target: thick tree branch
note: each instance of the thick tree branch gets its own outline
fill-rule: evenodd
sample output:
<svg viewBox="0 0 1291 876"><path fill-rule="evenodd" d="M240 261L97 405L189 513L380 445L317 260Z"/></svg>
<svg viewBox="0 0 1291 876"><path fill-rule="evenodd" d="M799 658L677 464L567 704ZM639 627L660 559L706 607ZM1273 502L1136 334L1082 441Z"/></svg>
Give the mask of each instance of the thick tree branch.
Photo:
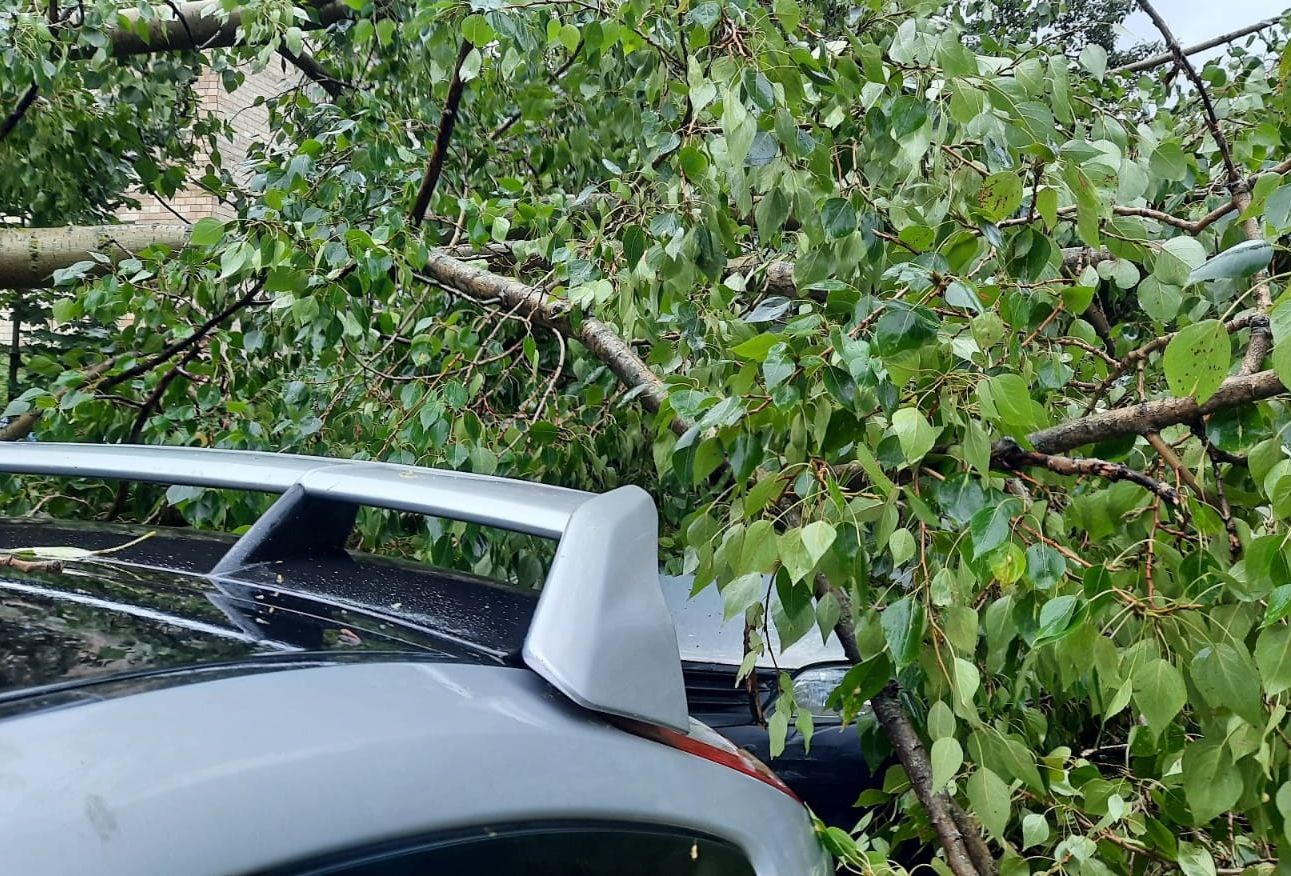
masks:
<svg viewBox="0 0 1291 876"><path fill-rule="evenodd" d="M440 121L436 139L422 183L409 216L410 223L415 226L421 226L440 177L458 115L464 85L461 75L462 67L473 48L469 40L463 38L460 44Z"/></svg>
<svg viewBox="0 0 1291 876"><path fill-rule="evenodd" d="M21 289L46 287L51 285L51 274L79 262L92 260L92 254L102 254L112 263L131 257L147 247L161 245L177 251L186 247L190 228L180 224L149 224L46 228L0 228L0 288Z"/></svg>
<svg viewBox="0 0 1291 876"><path fill-rule="evenodd" d="M279 55L295 66L308 78L317 84L334 100L338 99L346 89L353 88L352 84L334 76L308 52L294 53L284 45L278 48Z"/></svg>
<svg viewBox="0 0 1291 876"><path fill-rule="evenodd" d="M1288 391L1272 369L1254 374L1228 378L1213 395L1200 405L1192 398L1170 397L1094 414L1031 433L1026 438L1038 453L1057 454L1085 445L1128 435L1141 435L1161 430L1169 426L1189 423L1216 411L1270 398ZM1008 454L1012 442L997 442L993 453Z"/></svg>
<svg viewBox="0 0 1291 876"><path fill-rule="evenodd" d="M551 328L580 343L609 368L624 385L638 393L644 405L652 412L658 412L667 394L664 383L610 326L590 315L574 320L566 303L551 298L543 291L516 281L482 270L443 253L432 253L424 269L426 275L438 283L476 302L494 302L492 306ZM672 428L679 434L689 426L675 419Z"/></svg>
<svg viewBox="0 0 1291 876"><path fill-rule="evenodd" d="M1199 43L1182 48L1182 52L1189 56L1223 45L1278 24L1282 21L1282 16L1265 19L1228 33L1223 34ZM1152 69L1168 63L1177 57L1172 50L1154 55L1114 68L1110 72L1114 74L1127 74Z"/></svg>
<svg viewBox="0 0 1291 876"><path fill-rule="evenodd" d="M33 83L22 96L13 111L9 113L0 125L0 141L4 140L15 128L35 101L39 92L38 86Z"/></svg>
<svg viewBox="0 0 1291 876"><path fill-rule="evenodd" d="M1117 379L1136 364L1147 359L1151 354L1165 348L1178 333L1171 332L1154 339L1131 351L1113 367L1109 373L1091 393L1085 410L1086 414L1092 413L1099 400ZM1268 330L1268 319L1256 313L1249 313L1225 322L1225 328L1229 334L1247 328Z"/></svg>

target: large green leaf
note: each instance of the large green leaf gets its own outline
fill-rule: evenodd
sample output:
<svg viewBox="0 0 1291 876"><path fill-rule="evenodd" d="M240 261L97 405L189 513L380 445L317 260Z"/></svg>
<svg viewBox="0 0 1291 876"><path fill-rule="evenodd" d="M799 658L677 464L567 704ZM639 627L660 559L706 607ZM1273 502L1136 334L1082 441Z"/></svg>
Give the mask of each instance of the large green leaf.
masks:
<svg viewBox="0 0 1291 876"><path fill-rule="evenodd" d="M1187 702L1187 693L1182 675L1169 661L1160 658L1147 661L1133 673L1133 699L1152 730L1159 733L1173 720Z"/></svg>
<svg viewBox="0 0 1291 876"><path fill-rule="evenodd" d="M1276 695L1291 688L1291 627L1280 625L1267 628L1260 634L1255 646L1255 660L1266 692L1270 695Z"/></svg>
<svg viewBox="0 0 1291 876"><path fill-rule="evenodd" d="M972 811L977 815L988 832L997 837L1003 837L1011 811L1011 796L1008 786L991 770L983 767L975 771L966 784L966 791Z"/></svg>
<svg viewBox="0 0 1291 876"><path fill-rule="evenodd" d="M1237 803L1243 789L1243 781L1222 741L1203 739L1189 744L1185 749L1182 763L1184 790L1196 824L1201 825L1226 812Z"/></svg>
<svg viewBox="0 0 1291 876"><path fill-rule="evenodd" d="M1242 644L1223 643L1203 648L1189 665L1189 672L1197 689L1212 707L1225 707L1242 717L1254 726L1262 726L1268 719L1263 707L1258 674L1254 663Z"/></svg>
<svg viewBox="0 0 1291 876"><path fill-rule="evenodd" d="M1168 343L1164 356L1164 368L1167 381L1173 394L1181 397L1192 396L1200 403L1206 401L1216 391L1227 375L1231 357L1230 341L1223 323L1218 320L1206 320L1184 328Z"/></svg>

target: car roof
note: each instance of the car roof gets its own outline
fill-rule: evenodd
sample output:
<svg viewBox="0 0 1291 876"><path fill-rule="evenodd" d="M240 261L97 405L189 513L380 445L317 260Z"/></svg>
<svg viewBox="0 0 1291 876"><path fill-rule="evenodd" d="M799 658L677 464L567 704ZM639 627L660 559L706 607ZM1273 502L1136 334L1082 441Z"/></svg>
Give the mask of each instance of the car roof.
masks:
<svg viewBox="0 0 1291 876"><path fill-rule="evenodd" d="M41 520L0 519L0 550L56 545L60 553L111 550L108 554L71 558L31 571L0 567L0 702L52 688L65 689L101 679L142 676L220 664L253 664L315 656L358 658L394 654L498 665L520 665L520 650L537 601L532 596L471 575L361 555L302 558L244 568L235 576L215 579L200 572L229 548L232 538L187 530Z"/></svg>

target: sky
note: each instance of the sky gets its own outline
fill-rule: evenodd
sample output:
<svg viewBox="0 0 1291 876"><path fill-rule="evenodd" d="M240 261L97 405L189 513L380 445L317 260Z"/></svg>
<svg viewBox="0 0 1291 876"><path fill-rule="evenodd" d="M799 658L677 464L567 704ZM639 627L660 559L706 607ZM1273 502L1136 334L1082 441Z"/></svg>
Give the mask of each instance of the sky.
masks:
<svg viewBox="0 0 1291 876"><path fill-rule="evenodd" d="M1173 0L1153 0L1153 5L1166 21L1181 44L1185 47L1279 14L1291 5L1290 0ZM1123 25L1129 33L1122 36L1122 42L1159 41L1159 35L1149 18L1140 11L1127 18ZM1203 59L1215 54L1216 50L1196 57Z"/></svg>

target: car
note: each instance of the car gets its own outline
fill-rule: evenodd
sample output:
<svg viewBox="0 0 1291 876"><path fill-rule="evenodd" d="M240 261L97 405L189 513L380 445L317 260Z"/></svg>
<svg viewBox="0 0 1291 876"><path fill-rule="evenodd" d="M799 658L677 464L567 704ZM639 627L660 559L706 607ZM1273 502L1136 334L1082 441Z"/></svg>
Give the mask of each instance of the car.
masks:
<svg viewBox="0 0 1291 876"><path fill-rule="evenodd" d="M241 451L40 443L0 445L0 473L161 483L281 494L241 536L28 518L0 519L0 840L7 872L27 874L376 874L494 872L587 876L603 874L825 874L831 867L807 810L777 775L689 714L676 632L659 584L656 508L635 486L596 494L482 476L388 464ZM535 600L517 601L511 589L462 574L346 550L360 505L463 520L559 540L543 589Z"/></svg>
<svg viewBox="0 0 1291 876"><path fill-rule="evenodd" d="M853 826L859 817L854 803L864 789L881 786L885 762L872 766L863 754L857 724L845 724L839 714L826 703L850 666L834 633L824 640L813 631L783 650L774 624L767 625L768 648L755 665L752 685L736 681L745 654L743 617L725 618L720 591L711 585L694 592L693 576L663 576L661 584L676 629L691 714L773 768L824 822L846 829ZM773 757L766 721L779 697L781 672L790 675L796 704L812 713L814 730L809 741L791 724L782 752ZM776 602L775 589L768 586L773 608Z"/></svg>

